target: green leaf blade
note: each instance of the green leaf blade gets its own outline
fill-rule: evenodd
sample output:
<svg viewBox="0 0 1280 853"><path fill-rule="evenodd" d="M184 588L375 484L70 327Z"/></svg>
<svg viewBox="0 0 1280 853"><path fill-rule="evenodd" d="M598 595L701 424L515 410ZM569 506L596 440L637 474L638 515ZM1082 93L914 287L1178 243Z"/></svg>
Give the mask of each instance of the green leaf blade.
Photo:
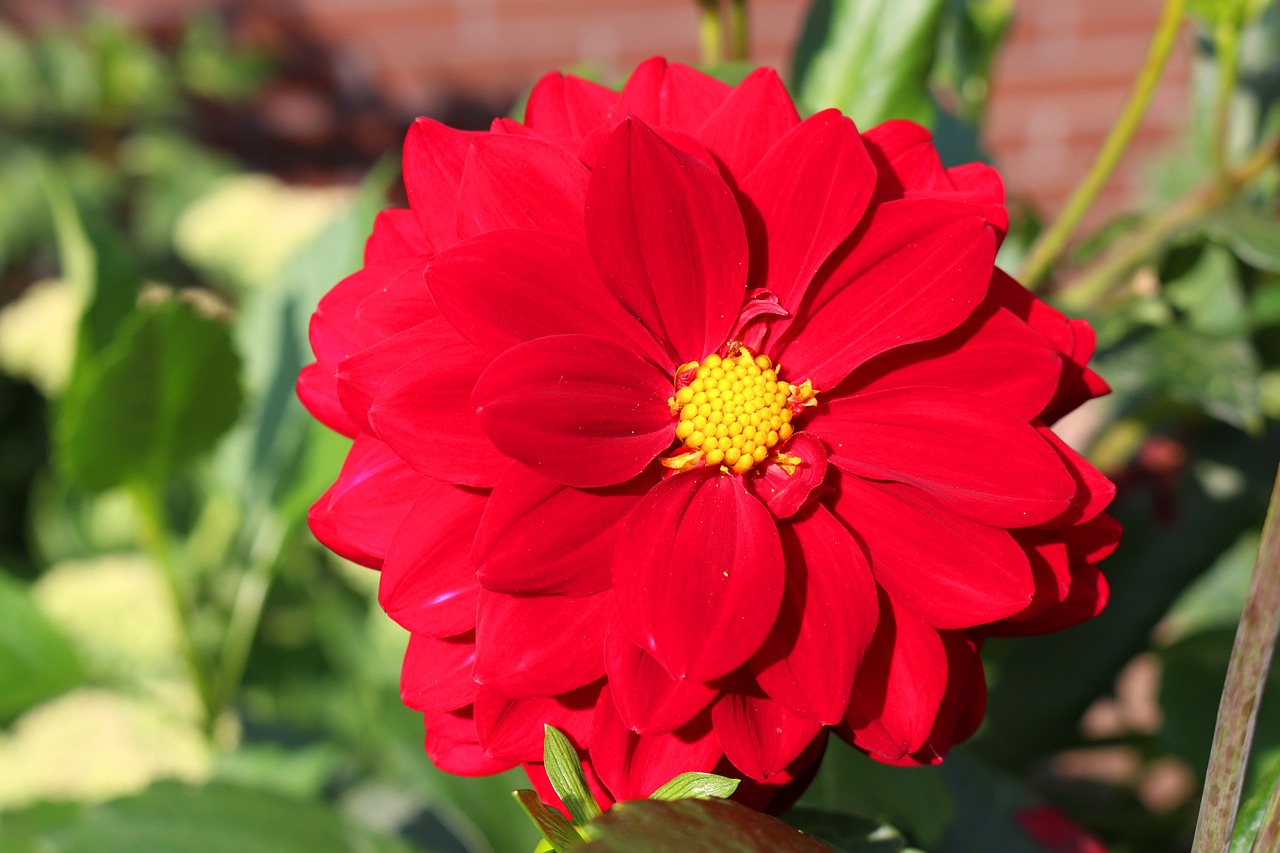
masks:
<svg viewBox="0 0 1280 853"><path fill-rule="evenodd" d="M649 799L670 801L693 798L698 799L726 799L732 795L740 784L739 780L704 772L687 772L674 777L651 794Z"/></svg>
<svg viewBox="0 0 1280 853"><path fill-rule="evenodd" d="M544 725L544 765L552 786L575 820L580 824L585 824L602 813L589 788L576 750L565 735L551 725Z"/></svg>

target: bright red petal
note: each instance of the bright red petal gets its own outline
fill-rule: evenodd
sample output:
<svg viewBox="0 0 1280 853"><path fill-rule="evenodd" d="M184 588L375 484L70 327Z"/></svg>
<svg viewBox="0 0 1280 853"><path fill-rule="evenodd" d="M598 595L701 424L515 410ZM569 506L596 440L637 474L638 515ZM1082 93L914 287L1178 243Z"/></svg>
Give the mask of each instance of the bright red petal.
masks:
<svg viewBox="0 0 1280 853"><path fill-rule="evenodd" d="M338 397L349 419L363 430L372 434L374 430L369 420L369 411L389 376L424 352L450 346L458 338L453 330L438 319L419 324L359 351L339 362L336 372Z"/></svg>
<svg viewBox="0 0 1280 853"><path fill-rule="evenodd" d="M673 677L706 681L726 674L745 662L759 648L777 616L784 585L783 557L774 521L760 502L745 491L740 477L698 471L675 476L656 486L632 511L624 523L614 561L614 584L620 616L633 642L655 657Z"/></svg>
<svg viewBox="0 0 1280 853"><path fill-rule="evenodd" d="M761 67L748 75L707 119L694 135L716 156L732 179L735 186L755 167L774 144L801 121L783 83L773 68Z"/></svg>
<svg viewBox="0 0 1280 853"><path fill-rule="evenodd" d="M585 750L592 741L592 726L601 684L591 684L560 696L510 699L484 687L478 689L475 707L476 729L485 752L495 759L522 762L541 762L544 753L545 725L551 725L560 730L579 750Z"/></svg>
<svg viewBox="0 0 1280 853"><path fill-rule="evenodd" d="M613 612L613 601L608 591L585 597L550 596L513 596L482 590L479 598L477 631L478 646L474 672L475 681L507 697L530 697L565 693L596 680L605 674L603 647L606 629Z"/></svg>
<svg viewBox="0 0 1280 853"><path fill-rule="evenodd" d="M492 230L508 228L543 230L581 240L583 231L582 215L589 173L586 167L573 155L558 145L531 137L503 134L489 134L476 137L468 154L457 196L457 229L459 237L464 238Z"/></svg>
<svg viewBox="0 0 1280 853"><path fill-rule="evenodd" d="M478 422L499 449L559 483L583 488L606 486L623 482L639 474L673 440L675 421L668 402L673 390L670 379L627 346L599 337L584 335L561 335L538 339L513 347L496 358L475 384L471 399Z"/></svg>
<svg viewBox="0 0 1280 853"><path fill-rule="evenodd" d="M630 119L619 125L607 142L592 175L587 197L586 239L598 270L619 301L670 347L678 362L698 360L722 346L736 319L745 295L747 246L739 210L731 192L713 168L671 146L641 121Z"/></svg>
<svg viewBox="0 0 1280 853"><path fill-rule="evenodd" d="M524 123L535 130L571 138L581 138L595 128L607 122L614 113L619 97L619 92L575 76L552 73L541 78L531 91L525 108Z"/></svg>
<svg viewBox="0 0 1280 853"><path fill-rule="evenodd" d="M412 635L405 653L401 674L401 699L406 706L423 712L430 709L453 710L472 704L475 698L477 686L471 675L475 654L475 631L470 631L460 635L444 638L435 638L419 634Z"/></svg>
<svg viewBox="0 0 1280 853"><path fill-rule="evenodd" d="M797 758L822 731L822 725L811 719L795 715L782 703L770 698L757 686L749 675L739 673L731 681L729 686L712 710L713 725L725 755L734 766L751 778L763 781L777 774Z"/></svg>
<svg viewBox="0 0 1280 853"><path fill-rule="evenodd" d="M455 205L467 153L475 134L453 129L429 118L418 118L411 127L405 139L402 166L405 189L413 212L416 216L422 233L433 252L452 244L458 238Z"/></svg>
<svg viewBox="0 0 1280 853"><path fill-rule="evenodd" d="M711 704L718 692L715 687L694 679L674 680L653 657L632 643L621 623L616 618L609 628L605 651L610 687L617 712L627 727L638 734L649 735L669 732L686 724Z"/></svg>
<svg viewBox="0 0 1280 853"><path fill-rule="evenodd" d="M363 263L367 266L408 257L426 257L433 249L421 228L413 211L408 209L388 209L377 213L371 234L366 242Z"/></svg>
<svg viewBox="0 0 1280 853"><path fill-rule="evenodd" d="M792 473L788 474L780 465L772 464L765 466L760 474L749 479L747 483L751 492L765 504L774 517L780 519L789 518L822 493L821 489L828 469L828 460L826 448L815 434L808 432L799 432L778 449L781 453L799 458L801 462Z"/></svg>
<svg viewBox="0 0 1280 853"><path fill-rule="evenodd" d="M624 87L617 110L620 116L636 116L650 124L662 125L690 132L695 131L729 94L730 86L686 65L668 62L656 57L641 64L632 75Z"/></svg>
<svg viewBox="0 0 1280 853"><path fill-rule="evenodd" d="M454 711L430 709L424 714L426 754L436 766L447 772L463 776L479 776L496 774L515 767L514 762L491 759L478 744L476 726L471 706Z"/></svg>

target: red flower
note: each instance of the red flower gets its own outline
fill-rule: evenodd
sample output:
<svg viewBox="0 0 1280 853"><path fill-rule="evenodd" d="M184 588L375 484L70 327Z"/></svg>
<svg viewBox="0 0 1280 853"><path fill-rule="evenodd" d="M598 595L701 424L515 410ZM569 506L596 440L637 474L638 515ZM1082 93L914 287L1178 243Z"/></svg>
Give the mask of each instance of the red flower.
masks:
<svg viewBox="0 0 1280 853"><path fill-rule="evenodd" d="M402 677L404 702L426 714L426 752L446 771L482 775L522 762L541 786L542 723L560 727L582 751L602 801L646 795L679 771L715 769L747 779L738 796L761 808L782 808L814 772L830 727L881 761L933 763L978 726L986 694L978 653L983 635L1052 631L1097 614L1107 590L1095 564L1116 542L1117 526L1101 513L1114 488L1044 424L1107 388L1085 365L1094 343L1087 325L1064 318L993 267L1007 221L999 176L981 164L943 169L926 130L896 121L862 134L835 110L801 120L773 70L760 69L735 88L659 58L640 66L620 94L573 77L546 76L532 92L524 124L499 119L488 133L466 134L420 118L405 141L404 175L412 209L383 212L368 243L365 267L327 294L311 322L316 362L302 373L298 393L318 419L356 439L337 483L312 507L311 528L335 552L381 571L380 603L412 635Z"/></svg>

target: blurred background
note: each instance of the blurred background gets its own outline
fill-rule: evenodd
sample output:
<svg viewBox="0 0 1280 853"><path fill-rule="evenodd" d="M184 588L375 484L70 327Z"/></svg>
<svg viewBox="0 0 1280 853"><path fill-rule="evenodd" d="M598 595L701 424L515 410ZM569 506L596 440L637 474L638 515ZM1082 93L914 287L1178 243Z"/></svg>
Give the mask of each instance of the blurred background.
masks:
<svg viewBox="0 0 1280 853"><path fill-rule="evenodd" d="M310 420L293 397L293 379L307 360L306 321L322 293L357 266L374 212L401 201L399 140L416 114L475 129L513 111L536 77L555 67L616 84L644 57L701 61L696 0L0 0L0 849L18 851L530 851L537 836L508 795L524 778L457 779L435 772L421 751L421 717L400 705L397 674L406 636L376 607L376 575L324 552L306 532L305 510L338 473L346 443ZM1227 86L1212 2L1185 24L1150 109L1056 282L1055 297L1099 328L1099 371L1117 388L1063 428L1122 488L1115 508L1127 531L1120 552L1104 564L1114 592L1105 616L1061 636L989 644L990 711L979 737L934 769L880 767L837 742L804 804L891 822L920 850L1042 852L1024 818L1046 805L1120 852L1188 850L1221 685L1280 445L1280 240L1274 171L1149 249L1119 275L1081 297L1071 278L1211 176L1208 148L1221 91L1231 99L1230 153L1241 159L1280 125L1280 7L1263 2L1243 21ZM1164 4L1155 0L752 1L746 5L750 63L777 65L805 109L839 105L863 127L897 116L931 124L948 164L984 159L1002 169L1015 222L1001 260L1010 269L1085 172L1124 104ZM1265 705L1250 782L1265 792L1280 773L1280 715ZM860 6L875 28L853 31L849 9ZM741 59L711 69L728 80L743 75Z"/></svg>

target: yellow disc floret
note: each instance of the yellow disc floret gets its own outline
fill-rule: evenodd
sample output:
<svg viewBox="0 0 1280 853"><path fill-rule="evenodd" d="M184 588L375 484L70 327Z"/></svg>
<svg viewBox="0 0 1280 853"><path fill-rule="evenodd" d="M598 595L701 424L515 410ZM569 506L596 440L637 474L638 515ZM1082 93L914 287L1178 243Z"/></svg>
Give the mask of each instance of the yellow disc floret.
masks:
<svg viewBox="0 0 1280 853"><path fill-rule="evenodd" d="M677 414L676 437L692 452L701 452L707 465L720 465L738 473L744 473L767 458L772 448L792 434L791 385L779 379L769 357L753 354L738 344L724 357L713 353L698 364L690 364L679 373L684 376L693 371L691 380L677 390L672 400L672 410Z"/></svg>

